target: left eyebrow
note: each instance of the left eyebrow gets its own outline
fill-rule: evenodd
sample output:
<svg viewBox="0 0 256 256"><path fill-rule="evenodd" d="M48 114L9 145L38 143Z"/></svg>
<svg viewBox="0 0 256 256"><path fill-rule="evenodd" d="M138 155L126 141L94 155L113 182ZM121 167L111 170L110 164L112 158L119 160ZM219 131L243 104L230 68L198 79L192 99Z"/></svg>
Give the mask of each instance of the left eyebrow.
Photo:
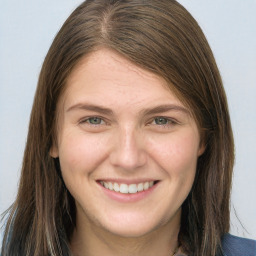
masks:
<svg viewBox="0 0 256 256"><path fill-rule="evenodd" d="M155 114L164 113L170 111L174 111L183 112L184 114L191 115L191 112L186 108L182 106L172 104L168 104L166 105L162 105L154 107L155 108L144 109L141 111L143 115L151 115Z"/></svg>
<svg viewBox="0 0 256 256"><path fill-rule="evenodd" d="M68 108L66 112L72 111L75 110L87 110L97 112L103 114L109 115L113 115L113 111L111 109L100 106L89 104L85 104L80 103L76 104Z"/></svg>

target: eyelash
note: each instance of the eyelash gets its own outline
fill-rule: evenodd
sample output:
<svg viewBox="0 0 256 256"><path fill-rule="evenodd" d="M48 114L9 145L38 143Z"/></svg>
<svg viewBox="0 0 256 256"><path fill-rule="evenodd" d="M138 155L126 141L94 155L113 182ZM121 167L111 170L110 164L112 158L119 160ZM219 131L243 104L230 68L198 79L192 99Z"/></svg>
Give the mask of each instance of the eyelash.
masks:
<svg viewBox="0 0 256 256"><path fill-rule="evenodd" d="M92 116L88 117L79 121L79 124L87 124L91 126L95 126L96 127L102 125L107 124L102 117L96 116ZM92 119L99 119L100 121L101 122L97 124L96 122L96 124L90 123L91 118ZM101 123L104 122L103 124Z"/></svg>
<svg viewBox="0 0 256 256"><path fill-rule="evenodd" d="M169 128L170 126L177 125L178 123L177 121L172 118L161 116L157 116L150 120L150 122L146 125L151 125L158 126L160 128ZM87 124L91 126L97 127L100 126L105 125L108 123L102 117L98 116L92 116L88 117L79 121L79 124ZM167 122L163 124L157 124L156 121L157 119L161 119L165 121ZM94 120L92 119L97 119L101 122L96 124L90 123L90 120ZM156 123L153 123L154 122Z"/></svg>
<svg viewBox="0 0 256 256"><path fill-rule="evenodd" d="M155 126L158 126L160 128L170 128L170 126L173 126L178 124L178 120L177 122L175 119L167 117L161 116L156 116L158 117L154 117L149 124L149 125L151 124ZM167 122L163 124L152 123L156 121L156 119L163 119Z"/></svg>

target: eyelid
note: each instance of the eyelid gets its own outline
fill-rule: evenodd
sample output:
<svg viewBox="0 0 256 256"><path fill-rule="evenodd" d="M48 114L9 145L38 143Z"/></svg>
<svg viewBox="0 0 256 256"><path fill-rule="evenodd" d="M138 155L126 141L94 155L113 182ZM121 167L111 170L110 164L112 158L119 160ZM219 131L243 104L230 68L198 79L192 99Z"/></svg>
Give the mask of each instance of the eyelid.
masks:
<svg viewBox="0 0 256 256"><path fill-rule="evenodd" d="M79 120L78 123L79 124L87 124L91 126L96 126L107 125L107 123L106 118L99 116L95 115L91 115L91 116L84 117ZM87 121L91 118L97 118L101 119L101 121L105 122L102 124L103 123L97 124L92 124L88 122Z"/></svg>
<svg viewBox="0 0 256 256"><path fill-rule="evenodd" d="M167 125L171 123L172 124L178 124L180 123L177 119L169 117L163 116L159 115L161 116L156 116L149 120L151 121L149 122L151 125L154 120L155 122L155 119L160 118L166 119L169 123L168 124L164 124L160 125L156 124L154 125L161 126Z"/></svg>

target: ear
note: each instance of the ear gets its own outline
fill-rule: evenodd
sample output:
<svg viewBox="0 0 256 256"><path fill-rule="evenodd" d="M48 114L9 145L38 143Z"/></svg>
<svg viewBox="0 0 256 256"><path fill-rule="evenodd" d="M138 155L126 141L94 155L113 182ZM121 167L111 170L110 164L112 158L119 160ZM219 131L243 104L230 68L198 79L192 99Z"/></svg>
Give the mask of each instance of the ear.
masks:
<svg viewBox="0 0 256 256"><path fill-rule="evenodd" d="M198 157L200 157L205 151L206 147L204 143L200 143L199 147L200 145L198 152Z"/></svg>
<svg viewBox="0 0 256 256"><path fill-rule="evenodd" d="M198 157L199 157L204 153L206 149L205 136L203 136L205 135L201 136L201 138L198 151Z"/></svg>
<svg viewBox="0 0 256 256"><path fill-rule="evenodd" d="M206 131L202 130L200 132L200 142L198 152L197 156L198 155L199 158L205 151L206 149Z"/></svg>
<svg viewBox="0 0 256 256"><path fill-rule="evenodd" d="M49 153L52 158L56 158L59 157L59 154L57 146L53 145L52 146L50 149Z"/></svg>

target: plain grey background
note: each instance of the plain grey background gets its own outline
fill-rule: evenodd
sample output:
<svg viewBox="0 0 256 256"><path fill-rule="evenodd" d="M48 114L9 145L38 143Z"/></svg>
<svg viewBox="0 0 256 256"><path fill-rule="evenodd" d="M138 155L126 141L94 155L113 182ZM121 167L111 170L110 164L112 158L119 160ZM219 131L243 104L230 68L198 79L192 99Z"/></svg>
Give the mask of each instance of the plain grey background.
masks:
<svg viewBox="0 0 256 256"><path fill-rule="evenodd" d="M248 232L245 231L232 210L231 216L231 233L242 236L256 239L256 170L255 166L256 152L256 30L256 0L179 0L189 10L199 23L206 35L214 53L222 75L228 98L236 145L236 161L234 173L232 196L232 209L235 207L237 215ZM26 137L30 113L34 94L41 65L49 47L55 35L72 10L82 1L78 0L44 0L40 1L32 0L0 0L0 112L0 212L4 211L13 201L16 194Z"/></svg>

